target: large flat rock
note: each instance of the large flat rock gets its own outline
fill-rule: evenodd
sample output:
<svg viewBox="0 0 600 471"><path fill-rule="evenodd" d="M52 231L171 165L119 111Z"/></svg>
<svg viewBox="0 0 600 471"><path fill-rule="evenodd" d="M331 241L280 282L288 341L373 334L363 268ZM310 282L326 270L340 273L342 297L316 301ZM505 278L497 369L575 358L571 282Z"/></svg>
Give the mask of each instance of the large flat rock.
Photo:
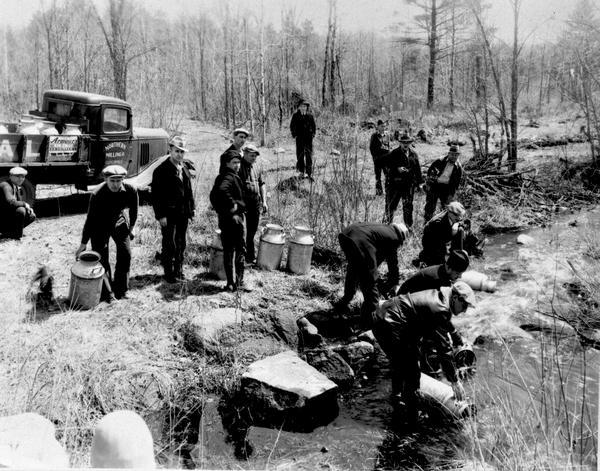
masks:
<svg viewBox="0 0 600 471"><path fill-rule="evenodd" d="M252 411L254 418L260 417L260 423L281 426L284 422L287 429L301 431L311 430L320 425L324 425L336 417L338 412L337 395L337 386L323 374L298 357L297 353L290 351L286 351L256 362L250 365L247 371L242 377L242 391L246 404Z"/></svg>
<svg viewBox="0 0 600 471"><path fill-rule="evenodd" d="M218 337L221 330L229 326L241 323L247 316L241 310L234 308L219 308L199 312L193 315L190 321L182 326L181 331L185 347L190 351L203 352L210 352L218 347L219 342Z"/></svg>

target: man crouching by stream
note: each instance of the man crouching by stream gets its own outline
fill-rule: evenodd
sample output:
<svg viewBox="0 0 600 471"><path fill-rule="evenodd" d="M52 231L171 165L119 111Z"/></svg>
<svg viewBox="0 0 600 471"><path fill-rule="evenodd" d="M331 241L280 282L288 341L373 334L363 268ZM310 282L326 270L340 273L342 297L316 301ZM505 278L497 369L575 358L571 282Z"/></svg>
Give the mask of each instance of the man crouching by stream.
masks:
<svg viewBox="0 0 600 471"><path fill-rule="evenodd" d="M451 321L452 315L458 315L466 311L469 306L475 306L475 297L472 289L465 282L457 281L450 287L442 287L438 290L429 290L397 296L385 302L377 309L373 333L379 344L390 360L392 369L392 393L397 411L402 413L407 427L415 426L417 419L418 392L420 384L419 350L423 337L437 340L441 366L445 376L451 383L456 401L464 400L464 389L458 378L457 373L452 357L452 345L450 339L455 330Z"/></svg>

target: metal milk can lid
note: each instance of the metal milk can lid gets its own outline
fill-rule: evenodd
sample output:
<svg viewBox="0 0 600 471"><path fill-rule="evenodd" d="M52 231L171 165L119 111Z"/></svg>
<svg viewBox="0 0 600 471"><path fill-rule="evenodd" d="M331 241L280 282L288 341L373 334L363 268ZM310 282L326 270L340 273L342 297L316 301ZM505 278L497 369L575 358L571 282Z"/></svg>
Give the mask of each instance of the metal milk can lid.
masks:
<svg viewBox="0 0 600 471"><path fill-rule="evenodd" d="M87 279L96 279L102 277L105 271L100 262L100 254L92 250L88 251L85 251L80 254L78 259L73 266L71 270L74 275L80 278Z"/></svg>
<svg viewBox="0 0 600 471"><path fill-rule="evenodd" d="M283 244L285 241L285 235L283 231L283 227L279 225L270 223L265 225L265 229L260 239L270 243L277 244Z"/></svg>
<svg viewBox="0 0 600 471"><path fill-rule="evenodd" d="M298 244L303 245L314 245L314 240L312 235L312 231L306 226L298 225L300 226L294 226L294 234L293 241Z"/></svg>

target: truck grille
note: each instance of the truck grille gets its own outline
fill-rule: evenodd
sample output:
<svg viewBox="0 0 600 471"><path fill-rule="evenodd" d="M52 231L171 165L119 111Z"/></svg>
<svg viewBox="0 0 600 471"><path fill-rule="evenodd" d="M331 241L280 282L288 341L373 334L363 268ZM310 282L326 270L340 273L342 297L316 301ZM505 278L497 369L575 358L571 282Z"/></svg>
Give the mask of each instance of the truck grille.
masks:
<svg viewBox="0 0 600 471"><path fill-rule="evenodd" d="M140 148L140 167L146 166L149 162L150 153L149 152L149 143L141 143Z"/></svg>

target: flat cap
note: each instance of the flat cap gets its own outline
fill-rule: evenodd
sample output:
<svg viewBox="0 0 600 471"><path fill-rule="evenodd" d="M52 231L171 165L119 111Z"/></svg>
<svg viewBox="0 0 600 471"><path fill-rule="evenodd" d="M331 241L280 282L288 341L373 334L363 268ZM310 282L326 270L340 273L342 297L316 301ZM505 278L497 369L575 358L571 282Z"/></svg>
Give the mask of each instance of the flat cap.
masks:
<svg viewBox="0 0 600 471"><path fill-rule="evenodd" d="M24 176L28 174L28 171L25 169L19 166L18 166L11 168L9 172L9 175L22 175Z"/></svg>
<svg viewBox="0 0 600 471"><path fill-rule="evenodd" d="M468 254L465 250L453 250L448 257L447 262L448 267L456 271L463 272L468 268L470 262Z"/></svg>
<svg viewBox="0 0 600 471"><path fill-rule="evenodd" d="M233 136L235 136L242 133L246 135L246 137L250 136L250 132L247 129L243 128L235 128L233 132Z"/></svg>
<svg viewBox="0 0 600 471"><path fill-rule="evenodd" d="M258 149L254 144L250 143L248 143L242 147L242 150L248 152L253 153L257 153L255 154L260 155L260 153Z"/></svg>
<svg viewBox="0 0 600 471"><path fill-rule="evenodd" d="M169 144L169 145L174 147L184 152L188 152L188 150L186 147L186 143L185 139L181 136L179 135L175 135L170 139Z"/></svg>
<svg viewBox="0 0 600 471"><path fill-rule="evenodd" d="M468 284L463 281L456 281L452 286L452 292L456 294L467 304L472 307L476 307L476 302L475 295L472 289Z"/></svg>
<svg viewBox="0 0 600 471"><path fill-rule="evenodd" d="M221 165L227 164L228 163L232 160L236 158L241 160L241 156L239 152L235 150L228 150L222 154L220 158Z"/></svg>
<svg viewBox="0 0 600 471"><path fill-rule="evenodd" d="M456 215L460 217L463 217L466 213L466 211L464 207L461 203L454 201L449 203L446 207L447 211Z"/></svg>
<svg viewBox="0 0 600 471"><path fill-rule="evenodd" d="M127 174L127 170L123 167L119 165L109 165L103 169L102 174L105 177L122 177L124 178Z"/></svg>

